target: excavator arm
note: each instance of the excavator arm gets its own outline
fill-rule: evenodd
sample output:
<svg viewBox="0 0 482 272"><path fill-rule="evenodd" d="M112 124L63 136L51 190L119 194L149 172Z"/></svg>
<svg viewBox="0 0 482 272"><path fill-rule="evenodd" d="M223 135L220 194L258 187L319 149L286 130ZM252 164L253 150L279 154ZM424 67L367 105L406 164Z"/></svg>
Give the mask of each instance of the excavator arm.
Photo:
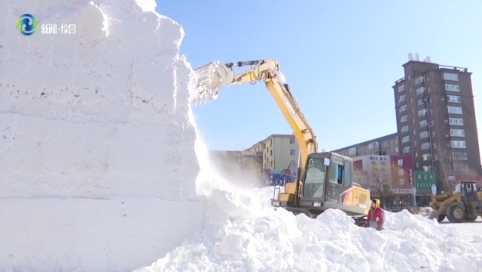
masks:
<svg viewBox="0 0 482 272"><path fill-rule="evenodd" d="M300 178L304 173L307 159L309 154L317 152L318 146L314 132L299 108L292 94L289 86L285 81L278 64L275 60L257 60L253 61L243 61L235 63L223 63L216 61L194 70L198 76L198 82L194 92L192 103L197 104L216 98L220 90L226 86L260 82L264 82L269 92L284 116L294 133L295 137L298 142L300 151L300 157L299 166L301 169ZM236 68L241 68L243 67L250 67L247 71L237 73Z"/></svg>

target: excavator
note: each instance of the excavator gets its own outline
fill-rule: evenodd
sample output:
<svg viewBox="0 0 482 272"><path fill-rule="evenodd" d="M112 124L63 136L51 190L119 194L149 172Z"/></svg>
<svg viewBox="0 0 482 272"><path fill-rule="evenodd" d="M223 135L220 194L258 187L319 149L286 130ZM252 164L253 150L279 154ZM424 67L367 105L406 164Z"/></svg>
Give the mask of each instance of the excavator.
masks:
<svg viewBox="0 0 482 272"><path fill-rule="evenodd" d="M331 152L318 152L318 145L315 134L299 108L292 94L290 87L286 82L280 70L279 64L274 60L256 60L225 63L216 61L195 69L198 79L197 85L194 90L195 95L191 102L194 106L217 98L220 90L228 86L260 82L264 82L267 89L290 126L299 145L299 156L296 182L286 184L282 187L276 186L271 201L272 206L276 209L283 208L295 214L304 214L311 218L315 218L328 209L339 209L353 218L357 226L365 226L366 218L371 203L370 192L352 181L353 167L353 159ZM247 70L239 72L235 69L247 68Z"/></svg>

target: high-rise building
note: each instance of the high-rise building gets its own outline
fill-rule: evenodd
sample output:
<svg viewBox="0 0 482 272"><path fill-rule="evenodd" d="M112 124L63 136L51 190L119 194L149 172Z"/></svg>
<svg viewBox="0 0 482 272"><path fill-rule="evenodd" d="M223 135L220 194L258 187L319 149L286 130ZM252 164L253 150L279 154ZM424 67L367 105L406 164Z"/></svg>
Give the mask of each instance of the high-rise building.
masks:
<svg viewBox="0 0 482 272"><path fill-rule="evenodd" d="M403 65L405 76L395 82L394 91L399 146L401 155L412 155L414 159L415 170L424 171L435 171L440 190L446 190L450 188L448 180L452 179L456 176L471 176L475 178L480 175L481 166L473 91L471 81L471 74L468 69L452 66L446 66L431 62L429 57L420 62L417 55L409 54L409 61Z"/></svg>

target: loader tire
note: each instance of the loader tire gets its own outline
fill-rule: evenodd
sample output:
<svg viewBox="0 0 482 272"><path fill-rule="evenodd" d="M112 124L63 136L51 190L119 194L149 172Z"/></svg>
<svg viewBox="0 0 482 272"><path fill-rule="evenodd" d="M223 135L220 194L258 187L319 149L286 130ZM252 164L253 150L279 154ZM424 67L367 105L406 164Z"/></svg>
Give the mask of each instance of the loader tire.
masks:
<svg viewBox="0 0 482 272"><path fill-rule="evenodd" d="M477 219L478 215L476 214L474 215L467 215L465 219L465 221L469 222L473 222Z"/></svg>
<svg viewBox="0 0 482 272"><path fill-rule="evenodd" d="M439 215L437 219L438 222L442 222L446 217L446 215Z"/></svg>
<svg viewBox="0 0 482 272"><path fill-rule="evenodd" d="M448 220L452 223L462 223L466 217L466 212L465 208L462 204L456 203L452 203L447 207L447 211L446 213Z"/></svg>

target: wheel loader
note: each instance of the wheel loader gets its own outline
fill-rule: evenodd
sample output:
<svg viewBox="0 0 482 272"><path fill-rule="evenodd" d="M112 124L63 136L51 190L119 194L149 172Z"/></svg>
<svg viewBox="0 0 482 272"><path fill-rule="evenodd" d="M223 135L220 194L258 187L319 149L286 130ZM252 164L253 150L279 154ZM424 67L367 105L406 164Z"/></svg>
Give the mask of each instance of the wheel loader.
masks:
<svg viewBox="0 0 482 272"><path fill-rule="evenodd" d="M216 98L220 90L227 86L261 82L265 86L293 131L295 137L299 145L299 153L297 177L296 182L286 184L281 192L281 187L275 187L274 196L270 203L276 208L283 208L296 214L303 213L310 217L315 217L327 209L340 209L354 218L357 225L365 225L365 218L370 208L370 192L352 181L353 165L352 159L335 153L327 152L318 153L318 145L315 134L299 108L292 94L290 87L286 82L280 70L279 64L274 60L255 60L225 63L216 61L195 69L199 81L193 92L192 104L197 104L211 100ZM239 72L234 69L247 68L247 70Z"/></svg>
<svg viewBox="0 0 482 272"><path fill-rule="evenodd" d="M446 218L452 223L472 222L476 220L478 216L482 216L482 192L477 190L477 183L474 181L459 181L453 184L455 188L453 193L449 194L443 192L440 194L436 195L431 198L431 207L433 210L428 219L437 219L438 223L442 221Z"/></svg>

